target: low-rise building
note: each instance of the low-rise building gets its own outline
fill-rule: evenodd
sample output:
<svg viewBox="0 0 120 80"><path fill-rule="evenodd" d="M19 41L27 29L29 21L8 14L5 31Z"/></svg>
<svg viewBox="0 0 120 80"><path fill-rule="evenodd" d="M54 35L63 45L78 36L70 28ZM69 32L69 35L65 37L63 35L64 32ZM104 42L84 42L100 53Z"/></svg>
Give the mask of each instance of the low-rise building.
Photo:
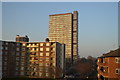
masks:
<svg viewBox="0 0 120 80"><path fill-rule="evenodd" d="M16 42L2 41L2 72L2 77L19 77L36 78L58 78L63 77L64 68L65 58L65 45L57 42L18 42L20 41Z"/></svg>
<svg viewBox="0 0 120 80"><path fill-rule="evenodd" d="M119 80L120 78L120 47L119 49L108 52L110 53L104 54L100 57L99 56L97 61L98 69L97 67L98 72L98 79L103 80L112 80L110 79L115 80Z"/></svg>

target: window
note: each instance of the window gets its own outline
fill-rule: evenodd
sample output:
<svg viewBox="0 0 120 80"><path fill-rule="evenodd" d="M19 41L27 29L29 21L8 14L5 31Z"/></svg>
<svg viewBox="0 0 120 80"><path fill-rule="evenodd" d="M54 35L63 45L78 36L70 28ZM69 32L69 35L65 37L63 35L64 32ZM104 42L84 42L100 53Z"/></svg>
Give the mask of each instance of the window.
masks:
<svg viewBox="0 0 120 80"><path fill-rule="evenodd" d="M36 51L39 51L39 48L36 48Z"/></svg>
<svg viewBox="0 0 120 80"><path fill-rule="evenodd" d="M6 44L7 45L8 45L7 41Z"/></svg>
<svg viewBox="0 0 120 80"><path fill-rule="evenodd" d="M33 52L35 49L36 48L32 48Z"/></svg>
<svg viewBox="0 0 120 80"><path fill-rule="evenodd" d="M43 61L43 58L40 58L40 61Z"/></svg>
<svg viewBox="0 0 120 80"><path fill-rule="evenodd" d="M43 63L40 63L39 66L43 66Z"/></svg>
<svg viewBox="0 0 120 80"><path fill-rule="evenodd" d="M49 66L49 62L48 64L47 62L45 66Z"/></svg>
<svg viewBox="0 0 120 80"><path fill-rule="evenodd" d="M120 69L116 69L116 74L120 74Z"/></svg>
<svg viewBox="0 0 120 80"><path fill-rule="evenodd" d="M24 62L21 62L21 65L24 66Z"/></svg>
<svg viewBox="0 0 120 80"><path fill-rule="evenodd" d="M21 56L25 56L25 53L22 53Z"/></svg>
<svg viewBox="0 0 120 80"><path fill-rule="evenodd" d="M50 70L47 68L45 68L45 71L48 72Z"/></svg>
<svg viewBox="0 0 120 80"><path fill-rule="evenodd" d="M5 47L5 50L8 50L8 47Z"/></svg>
<svg viewBox="0 0 120 80"><path fill-rule="evenodd" d="M50 46L50 43L46 43L46 46Z"/></svg>
<svg viewBox="0 0 120 80"><path fill-rule="evenodd" d="M55 51L55 48L53 48L53 51Z"/></svg>
<svg viewBox="0 0 120 80"><path fill-rule="evenodd" d="M21 54L17 53L16 52L16 56L19 56Z"/></svg>
<svg viewBox="0 0 120 80"><path fill-rule="evenodd" d="M21 57L21 61L24 61L25 57Z"/></svg>
<svg viewBox="0 0 120 80"><path fill-rule="evenodd" d="M21 67L21 70L24 70L24 67Z"/></svg>
<svg viewBox="0 0 120 80"><path fill-rule="evenodd" d="M47 78L48 77L48 73L46 73Z"/></svg>
<svg viewBox="0 0 120 80"><path fill-rule="evenodd" d="M120 58L115 58L115 62L117 63L120 63Z"/></svg>
<svg viewBox="0 0 120 80"><path fill-rule="evenodd" d="M28 45L31 46L31 44Z"/></svg>
<svg viewBox="0 0 120 80"><path fill-rule="evenodd" d="M25 51L25 48L22 48L22 51Z"/></svg>
<svg viewBox="0 0 120 80"><path fill-rule="evenodd" d="M46 53L46 56L49 56L50 53Z"/></svg>
<svg viewBox="0 0 120 80"><path fill-rule="evenodd" d="M40 67L40 71L43 71L43 69L44 68Z"/></svg>
<svg viewBox="0 0 120 80"><path fill-rule="evenodd" d="M35 44L32 45L35 46Z"/></svg>
<svg viewBox="0 0 120 80"><path fill-rule="evenodd" d="M18 75L18 72L14 73L17 75Z"/></svg>
<svg viewBox="0 0 120 80"><path fill-rule="evenodd" d="M43 48L40 48L40 51L43 51Z"/></svg>
<svg viewBox="0 0 120 80"><path fill-rule="evenodd" d="M39 45L37 42L37 47Z"/></svg>
<svg viewBox="0 0 120 80"><path fill-rule="evenodd" d="M19 44L21 43L17 43L17 46L21 45Z"/></svg>
<svg viewBox="0 0 120 80"><path fill-rule="evenodd" d="M19 57L16 57L17 62L19 59Z"/></svg>
<svg viewBox="0 0 120 80"><path fill-rule="evenodd" d="M19 62L16 62L16 66L20 65L19 64Z"/></svg>
<svg viewBox="0 0 120 80"><path fill-rule="evenodd" d="M39 73L39 76L42 76L42 73Z"/></svg>
<svg viewBox="0 0 120 80"><path fill-rule="evenodd" d="M25 42L24 44L23 42L23 46L26 46Z"/></svg>
<svg viewBox="0 0 120 80"><path fill-rule="evenodd" d="M17 48L16 47L16 51L19 51L21 49Z"/></svg>
<svg viewBox="0 0 120 80"><path fill-rule="evenodd" d="M40 53L40 56L43 56L43 53Z"/></svg>
<svg viewBox="0 0 120 80"><path fill-rule="evenodd" d="M24 72L21 72L21 75L24 75Z"/></svg>
<svg viewBox="0 0 120 80"><path fill-rule="evenodd" d="M46 61L49 61L49 58L46 58Z"/></svg>
<svg viewBox="0 0 120 80"><path fill-rule="evenodd" d="M40 43L40 46L43 46L43 43Z"/></svg>
<svg viewBox="0 0 120 80"><path fill-rule="evenodd" d="M16 71L17 70L20 68L16 67Z"/></svg>
<svg viewBox="0 0 120 80"><path fill-rule="evenodd" d="M50 49L51 48L46 48L46 51L49 51Z"/></svg>

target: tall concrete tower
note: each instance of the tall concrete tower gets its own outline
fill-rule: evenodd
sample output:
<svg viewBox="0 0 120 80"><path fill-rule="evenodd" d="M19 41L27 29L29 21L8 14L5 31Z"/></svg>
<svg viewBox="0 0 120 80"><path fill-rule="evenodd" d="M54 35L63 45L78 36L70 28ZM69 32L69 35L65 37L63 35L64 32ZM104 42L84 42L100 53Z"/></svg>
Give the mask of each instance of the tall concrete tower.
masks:
<svg viewBox="0 0 120 80"><path fill-rule="evenodd" d="M67 62L71 62L76 59L77 59L78 55L78 12L76 11L72 12L74 13L69 13L59 14L49 15L49 32L48 36L51 42L57 41L56 42L64 43L66 47L66 53L65 57L66 55L66 60Z"/></svg>

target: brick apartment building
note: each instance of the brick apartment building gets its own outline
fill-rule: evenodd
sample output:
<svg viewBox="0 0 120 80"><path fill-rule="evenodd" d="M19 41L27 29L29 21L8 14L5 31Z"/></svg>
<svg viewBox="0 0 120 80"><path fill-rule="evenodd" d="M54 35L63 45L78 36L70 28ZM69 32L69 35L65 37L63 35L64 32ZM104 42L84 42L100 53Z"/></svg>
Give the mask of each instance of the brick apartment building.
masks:
<svg viewBox="0 0 120 80"><path fill-rule="evenodd" d="M64 68L65 49L65 45L57 42L47 42L49 41L43 42L29 42L28 43L29 39L27 40L24 38L19 36L19 40L18 40L18 36L17 34L16 39L17 41L15 42L6 41L2 41L2 77L19 77L36 78L59 78L63 76ZM23 39L20 39L21 38Z"/></svg>
<svg viewBox="0 0 120 80"><path fill-rule="evenodd" d="M109 53L105 54L104 54L100 57L99 57L97 62L98 68L97 67L98 73L98 79L103 80L120 80L120 48L119 48L116 50L110 51Z"/></svg>

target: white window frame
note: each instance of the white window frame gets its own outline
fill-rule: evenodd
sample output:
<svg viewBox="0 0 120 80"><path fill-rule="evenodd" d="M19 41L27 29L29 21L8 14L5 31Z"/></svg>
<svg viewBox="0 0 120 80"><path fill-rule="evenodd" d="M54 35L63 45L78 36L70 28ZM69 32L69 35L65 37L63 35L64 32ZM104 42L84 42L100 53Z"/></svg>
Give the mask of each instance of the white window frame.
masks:
<svg viewBox="0 0 120 80"><path fill-rule="evenodd" d="M120 74L120 69L118 68L116 68L115 73L118 74ZM116 73L117 69L118 71L118 73Z"/></svg>
<svg viewBox="0 0 120 80"><path fill-rule="evenodd" d="M115 62L117 63L120 63L120 58L115 58Z"/></svg>

